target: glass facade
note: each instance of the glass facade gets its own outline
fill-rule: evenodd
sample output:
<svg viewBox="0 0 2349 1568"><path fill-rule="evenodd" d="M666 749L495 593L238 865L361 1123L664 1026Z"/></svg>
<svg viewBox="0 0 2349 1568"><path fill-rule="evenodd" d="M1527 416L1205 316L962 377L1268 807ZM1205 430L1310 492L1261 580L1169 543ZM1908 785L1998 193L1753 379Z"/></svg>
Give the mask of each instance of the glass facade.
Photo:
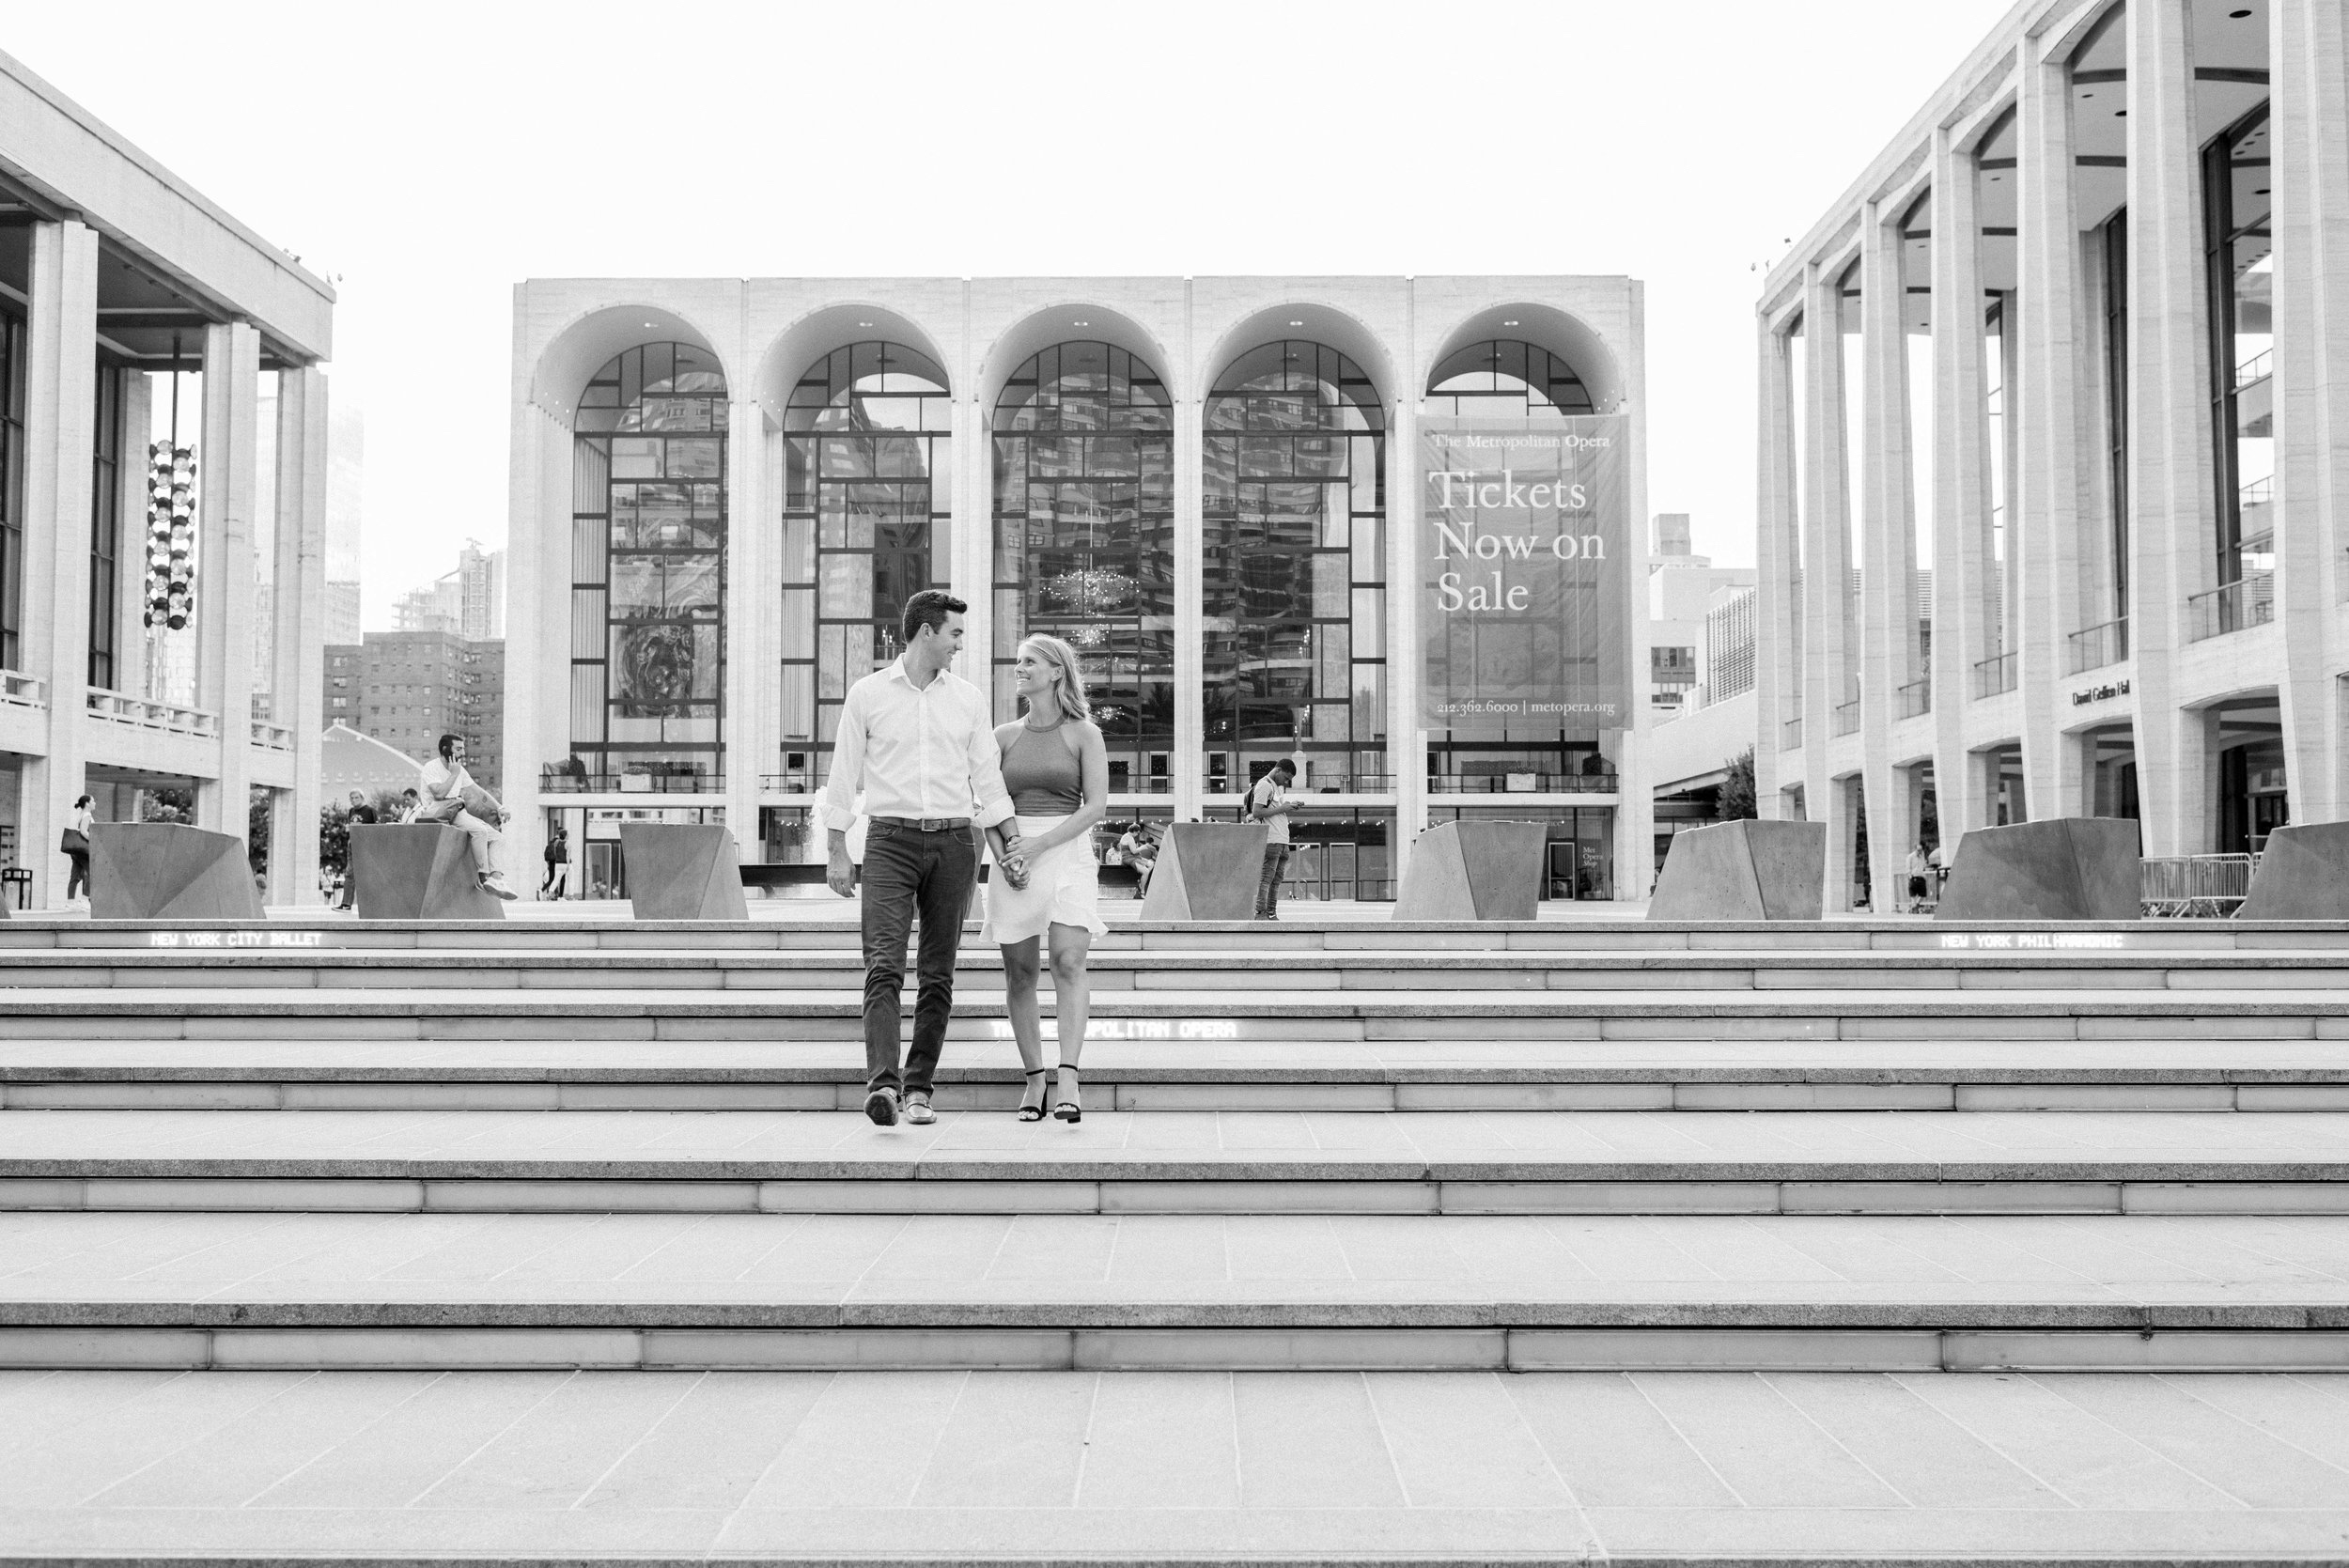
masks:
<svg viewBox="0 0 2349 1568"><path fill-rule="evenodd" d="M575 424L572 567L571 777L589 789L712 790L723 787L723 742L727 387L714 357L692 345L664 341L629 349L602 366L582 395Z"/></svg>
<svg viewBox="0 0 2349 1568"><path fill-rule="evenodd" d="M841 704L850 684L898 657L903 602L923 587L946 587L951 503L951 401L945 373L930 359L899 344L870 340L834 350L809 366L795 385L786 409L782 590L782 736L785 788L817 788L826 776Z"/></svg>
<svg viewBox="0 0 2349 1568"><path fill-rule="evenodd" d="M1429 809L1429 826L1458 820L1542 820L1547 825L1543 898L1558 900L1611 900L1614 896L1614 808L1604 806L1512 808L1437 805Z"/></svg>
<svg viewBox="0 0 2349 1568"><path fill-rule="evenodd" d="M1067 342L1047 349L1021 365L1005 385L993 414L993 707L1000 716L1016 712L1011 669L1019 641L1033 630L1063 637L1078 650L1094 712L1107 741L1111 793L1165 793L1174 737L1174 421L1168 393L1157 370L1120 348L1102 342Z"/></svg>
<svg viewBox="0 0 2349 1568"><path fill-rule="evenodd" d="M123 399L126 370L101 363L97 369L95 393L91 551L88 611L87 684L98 688L115 690L118 629L118 604L122 507L121 467L124 443ZM257 684L270 678L272 672L257 671Z"/></svg>
<svg viewBox="0 0 2349 1568"><path fill-rule="evenodd" d="M1303 753L1303 789L1391 790L1386 747L1384 417L1376 391L1360 368L1332 349L1307 341L1267 344L1240 357L1224 372L1206 403L1203 452L1204 781L1210 794L1244 787L1282 757Z"/></svg>
<svg viewBox="0 0 2349 1568"><path fill-rule="evenodd" d="M1435 792L1612 792L1618 784L1614 766L1602 750L1601 732L1594 729L1543 726L1497 720L1428 732L1428 788ZM1532 344L1515 340L1489 340L1467 346L1442 360L1431 376L1423 407L1429 415L1495 421L1540 421L1592 414L1595 410L1587 387L1569 363Z"/></svg>
<svg viewBox="0 0 2349 1568"><path fill-rule="evenodd" d="M2264 103L2206 146L2203 167L2215 457L2217 583L2228 584L2273 568L2272 499L2274 473L2271 180L2268 111Z"/></svg>

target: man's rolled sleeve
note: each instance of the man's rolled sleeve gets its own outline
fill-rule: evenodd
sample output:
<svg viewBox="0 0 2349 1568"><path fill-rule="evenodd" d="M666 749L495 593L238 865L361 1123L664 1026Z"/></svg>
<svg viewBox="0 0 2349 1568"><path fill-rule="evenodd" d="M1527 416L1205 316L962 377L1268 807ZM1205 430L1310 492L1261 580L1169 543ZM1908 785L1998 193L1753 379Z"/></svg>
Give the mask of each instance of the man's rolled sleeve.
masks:
<svg viewBox="0 0 2349 1568"><path fill-rule="evenodd" d="M866 742L866 724L858 688L853 685L842 704L831 769L825 792L824 818L828 829L845 832L852 829L858 817L853 803L862 780Z"/></svg>
<svg viewBox="0 0 2349 1568"><path fill-rule="evenodd" d="M1000 750L996 743L984 697L976 693L971 706L972 726L969 749L969 772L976 807L975 820L982 829L993 827L1012 818L1016 815L1002 775Z"/></svg>

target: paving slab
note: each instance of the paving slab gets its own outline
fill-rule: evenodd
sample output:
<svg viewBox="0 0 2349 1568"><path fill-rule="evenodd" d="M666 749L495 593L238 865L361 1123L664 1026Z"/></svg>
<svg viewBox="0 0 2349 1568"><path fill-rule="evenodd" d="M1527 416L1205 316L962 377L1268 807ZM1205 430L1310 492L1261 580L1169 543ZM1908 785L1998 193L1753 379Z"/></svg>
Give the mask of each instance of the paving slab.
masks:
<svg viewBox="0 0 2349 1568"><path fill-rule="evenodd" d="M1828 1381L1750 1374L446 1374L408 1393L368 1374L183 1374L126 1390L114 1374L0 1374L0 1405L35 1398L9 1434L20 1450L51 1457L0 1505L0 1532L15 1555L271 1558L494 1556L684 1562L745 1556L891 1562L1055 1560L1525 1561L1849 1559L1890 1560L2337 1561L2349 1536L2349 1471L2314 1458L2349 1406L2340 1377L2143 1378L2187 1396L2121 1427L2095 1376L1849 1375ZM185 1483L232 1441L269 1434L211 1488ZM2263 1438L2289 1461L2257 1487ZM648 1498L664 1463L691 1486ZM995 1453L964 1439L994 1421Z"/></svg>

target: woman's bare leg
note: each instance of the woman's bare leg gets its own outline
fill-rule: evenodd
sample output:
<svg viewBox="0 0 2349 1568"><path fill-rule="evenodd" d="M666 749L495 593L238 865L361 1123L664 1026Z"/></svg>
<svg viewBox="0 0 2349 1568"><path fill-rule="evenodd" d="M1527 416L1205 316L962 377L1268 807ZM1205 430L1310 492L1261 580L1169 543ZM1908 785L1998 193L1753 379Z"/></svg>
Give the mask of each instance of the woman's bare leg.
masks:
<svg viewBox="0 0 2349 1568"><path fill-rule="evenodd" d="M1047 1065L1043 1058L1038 1007L1039 943L1035 937L1000 946L1005 972L1006 1007L1017 1048L1027 1077L1022 1104L1042 1104L1049 1078L1035 1071Z"/></svg>
<svg viewBox="0 0 2349 1568"><path fill-rule="evenodd" d="M1055 923L1049 928L1050 956L1055 985L1060 1071L1056 1100L1081 1104L1079 1067L1089 1017L1089 986L1087 965L1092 933L1085 927Z"/></svg>

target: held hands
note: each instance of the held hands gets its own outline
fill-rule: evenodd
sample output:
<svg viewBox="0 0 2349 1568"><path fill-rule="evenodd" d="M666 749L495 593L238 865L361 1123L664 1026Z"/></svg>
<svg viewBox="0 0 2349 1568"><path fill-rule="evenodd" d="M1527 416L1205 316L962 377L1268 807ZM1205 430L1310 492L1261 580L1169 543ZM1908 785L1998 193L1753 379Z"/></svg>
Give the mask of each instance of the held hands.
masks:
<svg viewBox="0 0 2349 1568"><path fill-rule="evenodd" d="M1024 891L1027 885L1028 877L1023 843L1016 831L1009 831L1004 835L997 855L998 863L1002 866L1007 882L1015 891Z"/></svg>

